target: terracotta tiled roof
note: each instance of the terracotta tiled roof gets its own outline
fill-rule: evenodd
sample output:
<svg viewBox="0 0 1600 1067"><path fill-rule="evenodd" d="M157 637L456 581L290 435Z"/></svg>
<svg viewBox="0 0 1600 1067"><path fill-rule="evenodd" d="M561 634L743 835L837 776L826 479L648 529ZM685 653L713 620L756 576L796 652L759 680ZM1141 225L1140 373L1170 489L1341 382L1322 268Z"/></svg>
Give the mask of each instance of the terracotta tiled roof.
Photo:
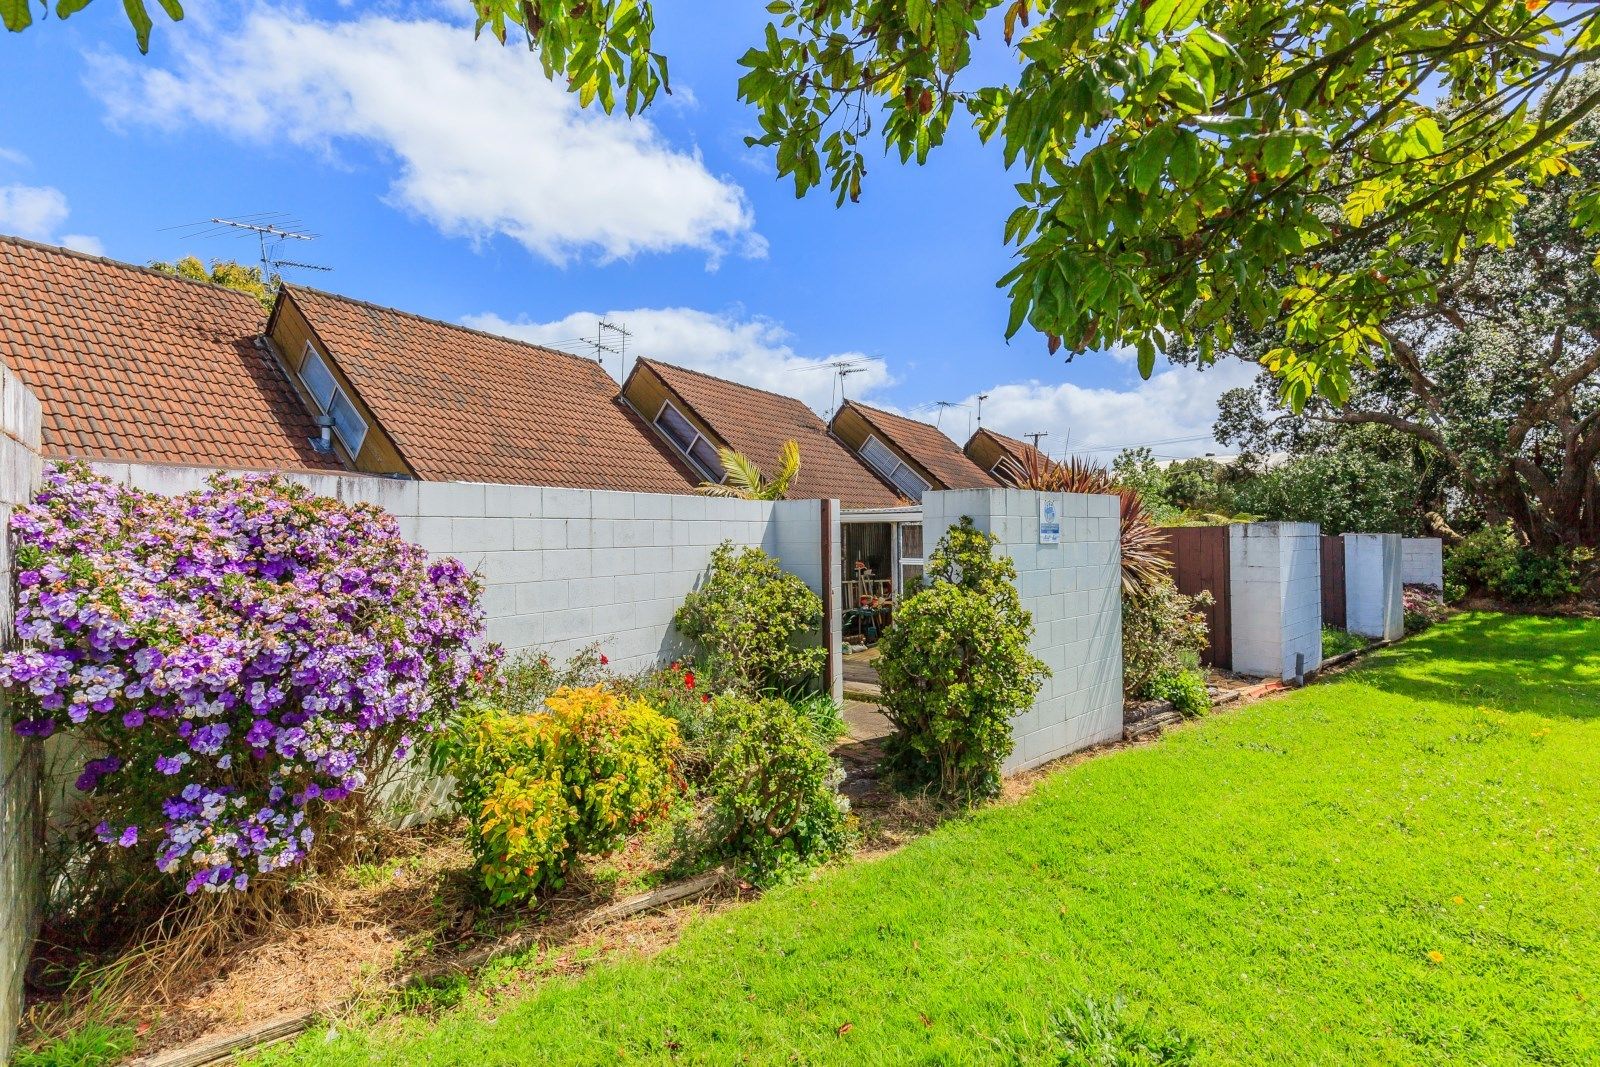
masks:
<svg viewBox="0 0 1600 1067"><path fill-rule="evenodd" d="M978 430L973 436L986 435L993 439L1011 458L1021 469L1026 462L1026 457L1031 453L1043 461L1048 458L1030 443L1000 433L986 427Z"/></svg>
<svg viewBox="0 0 1600 1067"><path fill-rule="evenodd" d="M617 384L593 360L299 286L283 287L417 475L428 480L457 480L664 493L690 492L696 482L662 442L617 399Z"/></svg>
<svg viewBox="0 0 1600 1067"><path fill-rule="evenodd" d="M950 489L995 488L999 483L967 457L955 443L935 426L868 406L855 401L845 402L903 453L919 464L940 483L936 488Z"/></svg>
<svg viewBox="0 0 1600 1067"><path fill-rule="evenodd" d="M314 452L309 442L318 432L272 356L256 344L267 314L252 296L202 282L177 278L130 265L0 235L0 355L38 396L42 407L43 449L47 455L216 465L235 468L340 469L335 458Z"/></svg>
<svg viewBox="0 0 1600 1067"><path fill-rule="evenodd" d="M796 440L801 453L801 470L788 495L792 499L836 499L848 507L895 506L900 497L829 433L824 422L801 401L653 360L639 360L657 374L727 446L753 460L764 471L774 470L783 442Z"/></svg>

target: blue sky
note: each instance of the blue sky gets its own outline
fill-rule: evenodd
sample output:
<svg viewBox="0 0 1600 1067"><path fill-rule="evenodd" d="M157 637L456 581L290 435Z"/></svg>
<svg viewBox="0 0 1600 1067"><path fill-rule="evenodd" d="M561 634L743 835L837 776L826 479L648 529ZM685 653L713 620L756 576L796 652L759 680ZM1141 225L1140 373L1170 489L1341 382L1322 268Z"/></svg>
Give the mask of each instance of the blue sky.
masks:
<svg viewBox="0 0 1600 1067"><path fill-rule="evenodd" d="M281 254L334 266L332 274L285 273L294 280L400 308L552 344L591 334L600 314L627 324L632 350L799 396L825 412L833 394L832 359L874 357L846 386L850 396L920 414L934 401L955 401L941 425L963 440L979 393L985 392L984 423L1015 435L1044 429L1051 452L1151 443L1162 456L1204 453L1218 393L1248 380L1246 368L1164 369L1144 383L1128 359L1096 352L1066 364L1028 335L1005 344L1006 297L993 284L1009 265L998 235L1014 196L998 158L964 128L922 168L872 159L862 202L837 209L825 191L798 201L763 152L742 145L755 120L735 99L736 57L761 34L766 14L755 0L657 0L657 47L669 55L675 92L640 121L585 112L547 81L526 49L472 41L464 0L287 5L189 0L184 24L157 24L150 56L139 57L118 3L99 0L81 14L0 39L7 110L0 122L0 229L136 262L182 256L255 258L250 242L186 237L185 222L281 210L324 236ZM996 47L984 60L1003 76L1008 57Z"/></svg>

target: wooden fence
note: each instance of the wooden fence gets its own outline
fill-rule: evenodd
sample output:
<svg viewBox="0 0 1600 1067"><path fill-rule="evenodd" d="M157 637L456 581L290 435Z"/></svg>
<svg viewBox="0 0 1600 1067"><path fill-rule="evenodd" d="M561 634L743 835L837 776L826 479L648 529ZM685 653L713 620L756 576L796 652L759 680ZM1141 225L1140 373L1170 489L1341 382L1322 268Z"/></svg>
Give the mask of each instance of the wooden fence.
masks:
<svg viewBox="0 0 1600 1067"><path fill-rule="evenodd" d="M1322 535L1320 548L1322 619L1325 625L1339 629L1347 629L1346 574L1344 538L1336 535Z"/></svg>
<svg viewBox="0 0 1600 1067"><path fill-rule="evenodd" d="M1180 592L1192 596L1204 592L1211 594L1212 603L1204 609L1210 637L1208 648L1202 653L1202 663L1224 670L1231 669L1233 660L1230 597L1229 526L1167 528L1163 531L1166 536L1165 554L1173 564L1173 578Z"/></svg>

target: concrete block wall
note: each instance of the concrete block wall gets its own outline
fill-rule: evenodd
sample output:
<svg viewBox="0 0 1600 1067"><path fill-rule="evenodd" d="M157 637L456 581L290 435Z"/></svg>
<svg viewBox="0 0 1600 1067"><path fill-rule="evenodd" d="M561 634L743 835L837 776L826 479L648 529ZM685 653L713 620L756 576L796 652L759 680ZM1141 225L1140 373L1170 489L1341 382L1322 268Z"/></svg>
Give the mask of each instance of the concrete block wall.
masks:
<svg viewBox="0 0 1600 1067"><path fill-rule="evenodd" d="M724 540L765 549L821 596L823 588L821 501L762 502L702 497L474 483L414 482L369 477L295 473L288 476L325 496L377 505L397 517L403 534L433 553L454 556L483 575L488 637L513 652L542 648L558 660L597 642L619 672L638 670L685 651L671 625L672 616L706 573L712 550ZM174 494L201 488L212 469L185 466L98 463L94 468L110 478L148 490ZM842 693L842 670L835 656L837 679L829 679L836 696Z"/></svg>
<svg viewBox="0 0 1600 1067"><path fill-rule="evenodd" d="M1051 670L1032 708L1012 720L1017 745L1005 768L1010 774L1095 744L1119 738L1123 727L1119 505L1117 497L994 489L927 492L923 498L925 550L930 556L947 529L969 515L979 529L995 535L1018 569L1017 585L1024 607L1032 613L1035 630L1031 649ZM1056 499L1061 528L1060 544L1039 544L1040 500L1049 497Z"/></svg>
<svg viewBox="0 0 1600 1067"><path fill-rule="evenodd" d="M1397 534L1362 533L1344 533L1344 546L1346 601L1346 629L1353 634L1388 640L1398 639L1404 633L1404 615L1401 536Z"/></svg>
<svg viewBox="0 0 1600 1067"><path fill-rule="evenodd" d="M1234 671L1244 675L1286 679L1295 677L1297 658L1305 671L1314 671L1322 661L1320 562L1320 528L1314 523L1240 523L1229 527L1230 592Z"/></svg>
<svg viewBox="0 0 1600 1067"><path fill-rule="evenodd" d="M42 897L41 874L44 810L41 781L42 747L38 742L17 737L11 730L12 718L5 696L0 692L0 1063L8 1063L22 1004L24 974L38 924ZM37 399L9 368L0 365L0 641L9 646L12 641L13 590L9 522L13 509L31 499L42 466L39 456L41 413Z"/></svg>
<svg viewBox="0 0 1600 1067"><path fill-rule="evenodd" d="M1421 538L1402 538L1402 584L1417 584L1430 586L1441 591L1443 587L1443 566L1442 539L1425 537Z"/></svg>

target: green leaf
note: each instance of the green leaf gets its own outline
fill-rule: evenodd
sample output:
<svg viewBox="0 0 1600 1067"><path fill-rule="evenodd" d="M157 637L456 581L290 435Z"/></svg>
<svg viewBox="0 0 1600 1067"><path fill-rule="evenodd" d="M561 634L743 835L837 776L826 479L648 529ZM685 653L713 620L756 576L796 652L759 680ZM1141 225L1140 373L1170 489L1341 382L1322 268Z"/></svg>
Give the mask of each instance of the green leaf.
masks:
<svg viewBox="0 0 1600 1067"><path fill-rule="evenodd" d="M142 0L124 0L124 7L130 22L134 28L139 49L141 53L148 53L150 34L153 27L153 22Z"/></svg>
<svg viewBox="0 0 1600 1067"><path fill-rule="evenodd" d="M15 32L20 32L32 24L33 19L30 0L0 0L0 19L8 30Z"/></svg>

